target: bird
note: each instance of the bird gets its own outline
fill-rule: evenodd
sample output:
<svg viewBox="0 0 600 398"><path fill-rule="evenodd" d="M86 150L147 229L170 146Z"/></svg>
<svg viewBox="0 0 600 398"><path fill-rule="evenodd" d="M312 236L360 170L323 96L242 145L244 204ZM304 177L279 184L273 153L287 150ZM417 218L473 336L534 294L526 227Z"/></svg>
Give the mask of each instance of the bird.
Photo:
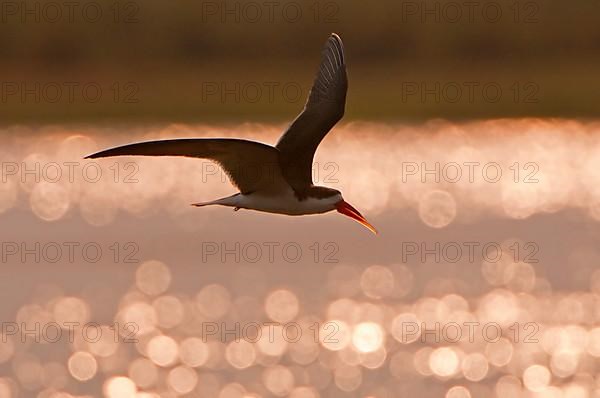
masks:
<svg viewBox="0 0 600 398"><path fill-rule="evenodd" d="M227 138L184 138L139 142L104 150L84 157L90 159L118 156L179 156L209 159L219 164L227 174L230 180L240 191L236 194L215 200L191 204L198 207L217 205L232 207L236 210L244 209L295 216L326 213L334 210L358 222L375 234L379 233L356 208L345 201L340 191L329 187L314 185L312 178L312 167L314 155L322 140L344 115L348 83L343 43L339 35L331 33L322 49L319 67L307 100L303 109L284 132L275 146L243 139Z"/></svg>

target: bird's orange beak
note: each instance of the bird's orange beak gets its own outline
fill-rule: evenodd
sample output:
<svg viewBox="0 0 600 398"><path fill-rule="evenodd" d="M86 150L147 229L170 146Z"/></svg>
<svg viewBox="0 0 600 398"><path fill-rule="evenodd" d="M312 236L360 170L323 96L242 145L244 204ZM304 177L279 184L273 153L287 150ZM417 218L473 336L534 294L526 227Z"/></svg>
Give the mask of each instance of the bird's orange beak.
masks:
<svg viewBox="0 0 600 398"><path fill-rule="evenodd" d="M338 212L347 216L353 219L361 224L367 228L376 235L379 232L364 218L360 212L348 203L342 200L336 204L336 208Z"/></svg>

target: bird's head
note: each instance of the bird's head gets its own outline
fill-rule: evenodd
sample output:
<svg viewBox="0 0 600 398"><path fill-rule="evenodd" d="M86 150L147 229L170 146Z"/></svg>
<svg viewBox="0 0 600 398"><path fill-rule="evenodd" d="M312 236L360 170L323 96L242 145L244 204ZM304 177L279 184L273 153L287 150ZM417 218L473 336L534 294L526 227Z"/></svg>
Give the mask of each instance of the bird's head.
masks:
<svg viewBox="0 0 600 398"><path fill-rule="evenodd" d="M340 213L351 218L361 224L367 228L376 235L378 233L374 226L370 224L362 214L355 208L343 199L342 195L340 191L329 188L324 188L328 190L325 200L332 206L331 210L335 209ZM322 189L325 187L318 187Z"/></svg>

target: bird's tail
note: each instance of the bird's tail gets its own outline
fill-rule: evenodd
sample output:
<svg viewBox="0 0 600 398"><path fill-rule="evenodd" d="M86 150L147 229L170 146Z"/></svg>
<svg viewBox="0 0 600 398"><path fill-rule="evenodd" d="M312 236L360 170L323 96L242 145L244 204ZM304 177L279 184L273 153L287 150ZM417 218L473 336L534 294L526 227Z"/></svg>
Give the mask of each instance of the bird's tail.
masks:
<svg viewBox="0 0 600 398"><path fill-rule="evenodd" d="M233 207L237 207L238 203L238 196L240 195L239 193L227 197L216 199L211 201L194 203L191 205L197 207L202 207L210 205L220 205Z"/></svg>
<svg viewBox="0 0 600 398"><path fill-rule="evenodd" d="M193 206L198 207L202 207L210 205L217 205L218 200L212 200L214 201L201 202L190 204Z"/></svg>

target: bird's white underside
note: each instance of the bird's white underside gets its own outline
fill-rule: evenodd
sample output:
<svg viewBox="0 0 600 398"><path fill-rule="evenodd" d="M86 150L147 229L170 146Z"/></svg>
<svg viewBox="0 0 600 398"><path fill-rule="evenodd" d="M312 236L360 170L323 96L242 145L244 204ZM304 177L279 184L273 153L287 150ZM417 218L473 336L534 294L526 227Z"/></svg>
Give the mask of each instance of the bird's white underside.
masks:
<svg viewBox="0 0 600 398"><path fill-rule="evenodd" d="M338 202L342 200L342 195L335 195L331 197L319 199L320 198L309 197L303 200L298 199L291 188L289 188L276 194L270 194L259 192L246 195L242 194L238 194L213 201L204 203L201 205L220 205L244 209L248 209L272 213L291 215L296 215L319 214L331 211L335 209Z"/></svg>

